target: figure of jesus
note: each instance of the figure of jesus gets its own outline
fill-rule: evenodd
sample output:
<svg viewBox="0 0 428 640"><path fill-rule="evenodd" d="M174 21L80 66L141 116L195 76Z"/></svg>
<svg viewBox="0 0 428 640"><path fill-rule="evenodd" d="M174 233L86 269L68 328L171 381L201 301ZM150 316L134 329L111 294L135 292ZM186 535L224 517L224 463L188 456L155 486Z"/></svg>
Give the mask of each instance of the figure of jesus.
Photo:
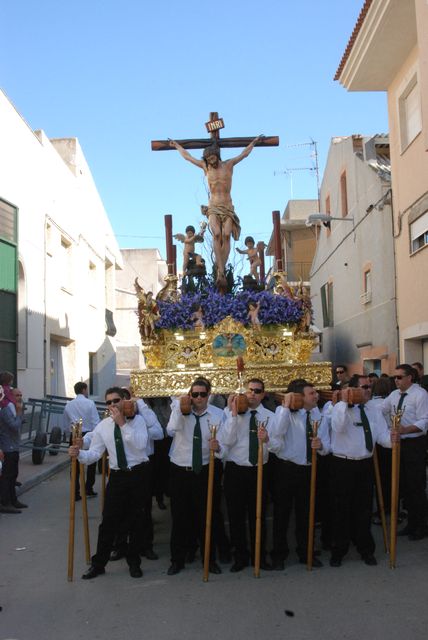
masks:
<svg viewBox="0 0 428 640"><path fill-rule="evenodd" d="M216 143L204 149L202 160L196 158L175 141L170 139L170 146L176 149L184 159L190 162L203 170L207 178L210 193L208 207L201 207L203 213L207 216L210 229L213 236L213 246L217 269L217 284L224 286L225 282L225 268L230 252L230 236L238 241L240 234L240 226L239 219L235 212L231 197L233 167L249 155L258 141L264 136L260 135L253 140L239 155L223 162L220 156L220 149Z"/></svg>

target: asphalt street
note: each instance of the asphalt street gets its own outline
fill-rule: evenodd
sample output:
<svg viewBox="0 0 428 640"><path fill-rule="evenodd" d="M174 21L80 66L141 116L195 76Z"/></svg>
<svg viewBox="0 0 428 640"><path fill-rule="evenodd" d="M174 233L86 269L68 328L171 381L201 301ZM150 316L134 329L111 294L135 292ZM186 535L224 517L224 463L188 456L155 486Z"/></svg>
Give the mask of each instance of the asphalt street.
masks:
<svg viewBox="0 0 428 640"><path fill-rule="evenodd" d="M165 575L169 564L169 513L154 507L155 547L161 558L157 561L143 560L143 579L131 579L124 560L108 564L106 574L90 582L79 579L85 569L80 502L77 506L75 567L74 582L67 582L67 551L69 516L69 470L64 470L21 495L20 499L30 506L19 515L2 515L0 519L0 606L0 639L29 640L135 640L169 640L201 638L212 640L257 640L261 638L303 640L315 638L334 640L426 638L428 624L428 539L418 542L399 539L397 569L390 570L387 557L383 552L380 527L374 527L377 541L378 567L365 566L353 550L340 568L328 567L328 554L321 555L325 567L309 572L290 555L284 572L262 572L260 579L253 578L251 568L233 575L225 565L222 575L211 576L208 583L203 583L200 560L174 577ZM95 546L100 513L100 496L89 501L91 542Z"/></svg>

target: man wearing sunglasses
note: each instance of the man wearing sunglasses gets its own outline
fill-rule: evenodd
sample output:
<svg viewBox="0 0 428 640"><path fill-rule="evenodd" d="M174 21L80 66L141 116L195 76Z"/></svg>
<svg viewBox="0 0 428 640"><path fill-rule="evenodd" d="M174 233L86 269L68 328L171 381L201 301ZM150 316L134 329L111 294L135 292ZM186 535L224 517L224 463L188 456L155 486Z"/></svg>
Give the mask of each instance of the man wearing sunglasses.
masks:
<svg viewBox="0 0 428 640"><path fill-rule="evenodd" d="M203 378L198 378L192 383L189 393L192 409L190 415L185 415L181 412L180 399L173 399L171 415L167 428L167 434L174 438L170 450L170 497L172 524L170 544L171 552L171 564L168 570L168 575L175 575L184 568L186 557L194 541L195 526L202 559L204 550L208 476L208 465L211 450L219 451L220 446L217 437L213 438L210 428L216 426L220 435L224 416L223 410L209 404L210 382ZM221 570L215 560L215 546L211 542L211 552L209 568L211 573L220 574ZM219 490L215 482L214 491ZM216 501L216 495L212 500Z"/></svg>
<svg viewBox="0 0 428 640"><path fill-rule="evenodd" d="M300 380L289 383L294 392L303 394L303 408L296 411L290 411L291 393L286 393L281 407L276 410L276 427L269 446L270 450L275 453L279 461L274 468L274 512L272 560L274 569L283 571L286 558L289 554L287 535L290 518L294 507L296 522L296 550L300 563L306 564L307 558L312 449L316 449L321 455L329 454L328 420L321 421L321 414L317 406L318 394L312 383ZM319 430L316 438L313 434L313 421L319 421ZM323 563L315 556L312 563L313 567L321 567Z"/></svg>
<svg viewBox="0 0 428 640"><path fill-rule="evenodd" d="M124 390L118 387L110 387L105 394L105 400L110 416L101 421L94 430L89 450L81 450L82 440L69 448L69 456L85 464L92 464L102 457L106 450L109 456L110 474L106 490L104 507L98 535L97 550L91 561L91 566L81 578L87 580L105 573L105 567L109 559L115 537L122 530L129 531L129 541L126 557L131 577L138 578L142 576L141 563L139 552L140 541L138 536L140 516L145 501L148 484L148 458L146 449L148 438L146 423L140 414L129 420L124 417L123 408Z"/></svg>
<svg viewBox="0 0 428 640"><path fill-rule="evenodd" d="M332 385L333 390L337 389L339 390L347 387L349 382L348 371L346 365L340 364L335 366L334 371L335 376L335 380Z"/></svg>
<svg viewBox="0 0 428 640"><path fill-rule="evenodd" d="M397 365L394 376L397 389L392 392L384 401L382 408L383 413L387 421L391 421L393 414L398 410L402 411L401 424L400 487L403 493L404 503L408 513L408 522L406 527L400 531L398 535L407 535L409 540L416 541L428 536L428 529L426 513L427 508L425 491L426 481L426 465L425 460L426 440L423 436L427 432L428 424L428 393L421 387L413 382L413 367L407 364Z"/></svg>
<svg viewBox="0 0 428 640"><path fill-rule="evenodd" d="M229 518L232 545L235 556L230 572L239 572L248 566L250 559L254 563L255 553L255 540L258 450L259 440L263 443L263 464L267 464L269 435L275 417L273 412L266 409L261 403L265 395L263 381L253 377L247 384L248 410L243 414L237 414L237 395L231 395L228 400L228 406L225 410L226 420L222 437L223 452L225 461L224 489ZM264 477L263 488L261 550L261 569L268 570L272 569L265 557L265 517L266 485ZM247 540L247 516L250 530L250 551Z"/></svg>
<svg viewBox="0 0 428 640"><path fill-rule="evenodd" d="M353 376L349 388L342 391L341 400L333 407L331 421L331 445L332 455L331 464L332 520L332 553L329 566L336 567L341 566L343 557L347 554L352 539L365 565L373 566L378 564L374 555L375 545L371 530L374 480L373 453L376 444L390 448L393 437L379 407L371 400L371 387L369 378L363 375ZM364 401L357 405L349 404L352 387L358 387L364 390Z"/></svg>

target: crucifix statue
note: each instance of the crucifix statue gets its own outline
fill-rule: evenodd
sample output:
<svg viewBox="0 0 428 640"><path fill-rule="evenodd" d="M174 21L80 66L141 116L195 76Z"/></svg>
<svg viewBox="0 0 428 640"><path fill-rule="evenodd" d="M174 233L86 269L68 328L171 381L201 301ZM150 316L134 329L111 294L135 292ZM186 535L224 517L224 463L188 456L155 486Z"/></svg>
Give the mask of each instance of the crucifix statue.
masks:
<svg viewBox="0 0 428 640"><path fill-rule="evenodd" d="M230 238L239 239L240 231L239 218L235 212L231 197L233 167L249 155L255 146L278 146L279 142L278 137L270 137L260 136L253 138L220 138L219 132L224 126L223 120L219 118L217 112L211 112L209 121L205 125L211 137L207 139L196 139L156 141L152 141L152 150L163 150L176 149L183 158L203 170L207 178L209 189L209 199L208 206L201 206L202 213L207 216L210 229L213 236L213 246L217 270L217 286L221 289L225 289L225 268L230 252ZM220 160L220 147L245 147L239 155L225 161ZM191 155L186 149L204 149L203 158L198 159Z"/></svg>

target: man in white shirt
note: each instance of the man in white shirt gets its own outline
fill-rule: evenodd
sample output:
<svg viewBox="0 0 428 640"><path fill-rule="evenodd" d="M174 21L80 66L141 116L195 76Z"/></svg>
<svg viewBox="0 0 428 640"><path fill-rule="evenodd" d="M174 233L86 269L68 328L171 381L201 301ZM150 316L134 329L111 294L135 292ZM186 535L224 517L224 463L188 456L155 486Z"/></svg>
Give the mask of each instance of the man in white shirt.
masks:
<svg viewBox="0 0 428 640"><path fill-rule="evenodd" d="M91 567L81 578L90 579L105 573L105 567L109 559L115 537L121 529L129 532L129 540L126 559L131 577L138 578L142 576L140 565L138 526L148 487L148 461L147 448L148 434L146 424L143 417L138 415L131 419L125 419L123 412L124 391L118 387L112 387L106 390L105 399L111 416L99 422L94 431L89 450L80 450L82 442L70 447L69 452L70 456L85 464L92 464L102 457L103 453L107 450L109 456L110 474L106 490L102 521L99 527L97 550L91 561Z"/></svg>
<svg viewBox="0 0 428 640"><path fill-rule="evenodd" d="M202 558L204 552L208 473L210 450L219 451L219 441L211 436L210 426L218 426L217 434L221 432L224 415L222 410L208 404L210 389L210 382L203 378L198 378L192 384L189 392L192 408L190 415L183 415L180 408L180 399L173 399L171 416L167 428L167 433L174 438L169 452L171 464L170 487L170 497L172 521L171 540L171 564L168 570L168 575L175 575L184 568L186 555L194 538L195 525ZM215 561L215 545L211 542L211 549L209 571L218 575L222 571ZM215 521L213 521L213 536L215 533ZM217 490L216 482L213 490Z"/></svg>
<svg viewBox="0 0 428 640"><path fill-rule="evenodd" d="M64 428L66 433L70 433L71 424L77 422L82 418L82 436L92 431L100 421L98 412L94 402L88 398L88 384L79 381L74 386L74 390L76 398L67 402L64 409ZM97 494L93 489L95 483L96 471L96 463L87 467L85 487L87 497L95 497ZM79 474L76 475L76 500L80 500L80 481Z"/></svg>
<svg viewBox="0 0 428 640"><path fill-rule="evenodd" d="M398 535L408 535L409 539L413 541L422 539L428 535L428 530L426 512L427 508L425 491L426 483L426 441L425 436L428 426L428 393L421 387L413 382L413 369L409 364L397 365L394 376L397 388L383 402L382 411L387 421L391 422L392 416L396 410L402 410L401 425L400 485L403 495L405 506L408 512L408 522L406 527L400 531Z"/></svg>
<svg viewBox="0 0 428 640"><path fill-rule="evenodd" d="M303 381L293 387L294 391L303 395L303 408L296 411L290 411L291 393L286 393L281 407L277 407L275 427L268 447L278 458L273 482L274 496L273 548L272 552L273 568L282 571L289 552L287 534L291 514L294 506L296 522L296 550L300 563L306 564L308 541L310 488L312 453L312 449L316 449L321 455L329 454L329 437L327 420L322 420L317 404L319 395L311 383ZM319 423L318 435L314 438L313 427L314 420ZM323 563L315 556L312 563L313 567L321 567Z"/></svg>
<svg viewBox="0 0 428 640"><path fill-rule="evenodd" d="M394 436L390 432L380 409L371 400L371 387L368 376L355 376L355 384L364 390L364 402L358 405L349 405L348 401L352 388L342 390L341 400L333 408L331 420L331 448L332 452L331 467L331 482L333 518L332 525L332 553L329 566L337 567L341 566L343 557L347 554L351 538L366 565L373 566L378 564L374 556L375 544L371 531L374 480L373 463L372 459L374 447L377 443L385 447L391 447L391 440Z"/></svg>
<svg viewBox="0 0 428 640"><path fill-rule="evenodd" d="M231 537L231 544L234 550L234 560L230 572L238 572L248 566L250 560L254 563L255 551L256 502L257 490L257 461L259 438L263 443L263 465L268 462L268 450L267 446L275 415L261 404L265 394L263 381L257 378L247 381L248 410L243 414L237 414L237 395L230 395L228 402L228 407L225 411L226 420L220 439L223 450L223 458L226 462L224 476L224 489L229 518ZM266 561L265 536L266 477L264 478L262 508L261 558L260 567L265 570L270 570L272 566ZM248 546L246 529L247 517L250 531L250 550Z"/></svg>

